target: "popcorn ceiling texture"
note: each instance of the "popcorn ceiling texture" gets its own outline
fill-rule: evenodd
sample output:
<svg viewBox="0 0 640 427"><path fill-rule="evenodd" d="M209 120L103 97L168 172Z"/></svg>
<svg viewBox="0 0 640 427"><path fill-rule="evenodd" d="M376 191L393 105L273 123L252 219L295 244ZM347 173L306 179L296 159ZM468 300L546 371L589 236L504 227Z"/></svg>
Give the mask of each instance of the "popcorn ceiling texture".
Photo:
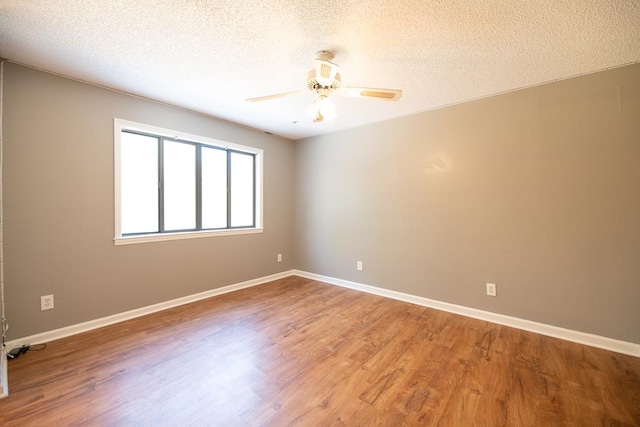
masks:
<svg viewBox="0 0 640 427"><path fill-rule="evenodd" d="M295 1L267 0L251 2L225 0L160 2L149 0L1 0L0 5L0 56L11 61L191 109L202 113L295 139L336 131L521 88L640 61L640 0L549 0L529 1L501 0L365 1ZM338 108L338 120L313 124L304 112L314 98L312 93L257 103L247 103L246 98L304 89L306 73L311 69L315 51L333 50L345 86L365 86L403 89L404 95L397 103L331 96Z"/></svg>

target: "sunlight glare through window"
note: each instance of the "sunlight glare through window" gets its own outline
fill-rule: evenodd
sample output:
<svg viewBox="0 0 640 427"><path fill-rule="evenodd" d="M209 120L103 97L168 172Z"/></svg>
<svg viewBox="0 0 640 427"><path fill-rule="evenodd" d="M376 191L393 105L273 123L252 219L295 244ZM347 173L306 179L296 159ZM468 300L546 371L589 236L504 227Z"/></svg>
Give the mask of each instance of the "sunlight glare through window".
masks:
<svg viewBox="0 0 640 427"><path fill-rule="evenodd" d="M196 185L195 162L195 145L164 140L164 160L163 164L164 170L164 218L165 230L187 230L196 228Z"/></svg>
<svg viewBox="0 0 640 427"><path fill-rule="evenodd" d="M140 232L158 232L158 170L157 157L158 143L156 138L128 133L122 133L121 162L120 166L122 187L121 202L123 211L130 214L122 217L122 233Z"/></svg>
<svg viewBox="0 0 640 427"><path fill-rule="evenodd" d="M227 227L227 153L223 150L212 148L202 148L202 227L206 229Z"/></svg>
<svg viewBox="0 0 640 427"><path fill-rule="evenodd" d="M248 226L253 225L254 181L254 167L253 156L241 153L232 152L231 155L231 183L232 187L231 198L231 227Z"/></svg>

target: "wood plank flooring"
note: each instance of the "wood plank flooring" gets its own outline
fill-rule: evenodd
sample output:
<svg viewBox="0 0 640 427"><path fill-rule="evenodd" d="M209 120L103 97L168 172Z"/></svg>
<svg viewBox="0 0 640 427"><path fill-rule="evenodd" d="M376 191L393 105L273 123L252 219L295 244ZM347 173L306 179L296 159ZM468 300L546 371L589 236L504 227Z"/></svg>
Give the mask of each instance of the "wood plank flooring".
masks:
<svg viewBox="0 0 640 427"><path fill-rule="evenodd" d="M62 426L79 425L112 426L433 426L555 426L640 425L640 359L346 289L298 277L292 277L198 302L49 343L44 351L29 352L9 362L9 397L0 401L0 424L6 426Z"/></svg>

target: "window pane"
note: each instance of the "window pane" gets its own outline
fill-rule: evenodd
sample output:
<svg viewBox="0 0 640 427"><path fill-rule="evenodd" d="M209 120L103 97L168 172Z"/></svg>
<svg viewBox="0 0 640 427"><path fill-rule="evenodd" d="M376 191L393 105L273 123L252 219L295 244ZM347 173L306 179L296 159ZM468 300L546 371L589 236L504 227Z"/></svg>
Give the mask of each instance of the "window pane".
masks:
<svg viewBox="0 0 640 427"><path fill-rule="evenodd" d="M249 154L231 152L231 227L253 226L254 222L254 156Z"/></svg>
<svg viewBox="0 0 640 427"><path fill-rule="evenodd" d="M163 166L164 170L164 186L163 190L164 200L164 230L177 230L194 229L196 225L196 185L195 158L196 150L195 145L165 140L163 144L164 148Z"/></svg>
<svg viewBox="0 0 640 427"><path fill-rule="evenodd" d="M203 146L201 151L202 169L202 228L227 228L227 153L225 150L209 148Z"/></svg>
<svg viewBox="0 0 640 427"><path fill-rule="evenodd" d="M134 134L126 132L121 132L120 156L121 204L121 234L135 233L158 232L158 142L157 138Z"/></svg>

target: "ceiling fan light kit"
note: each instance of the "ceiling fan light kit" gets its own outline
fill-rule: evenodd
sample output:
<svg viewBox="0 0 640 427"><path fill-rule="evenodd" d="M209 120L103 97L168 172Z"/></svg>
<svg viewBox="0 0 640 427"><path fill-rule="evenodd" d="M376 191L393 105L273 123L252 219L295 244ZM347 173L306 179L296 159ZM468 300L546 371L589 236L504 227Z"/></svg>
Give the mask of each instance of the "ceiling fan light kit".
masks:
<svg viewBox="0 0 640 427"><path fill-rule="evenodd" d="M339 66L331 61L334 55L328 51L318 51L313 61L314 67L307 75L307 88L317 94L318 98L309 108L307 112L314 122L321 122L331 120L337 117L336 106L329 98L329 94L334 91L344 96L363 98L369 98L392 101L396 101L402 96L402 91L397 89L387 89L360 87L342 87L339 71ZM300 94L305 92L305 90L297 91L264 96L247 99L247 101L253 102L266 100Z"/></svg>
<svg viewBox="0 0 640 427"><path fill-rule="evenodd" d="M337 117L337 113L335 104L325 95L320 95L318 100L317 100L311 105L307 111L308 115L313 119L313 122L318 122L332 120Z"/></svg>

